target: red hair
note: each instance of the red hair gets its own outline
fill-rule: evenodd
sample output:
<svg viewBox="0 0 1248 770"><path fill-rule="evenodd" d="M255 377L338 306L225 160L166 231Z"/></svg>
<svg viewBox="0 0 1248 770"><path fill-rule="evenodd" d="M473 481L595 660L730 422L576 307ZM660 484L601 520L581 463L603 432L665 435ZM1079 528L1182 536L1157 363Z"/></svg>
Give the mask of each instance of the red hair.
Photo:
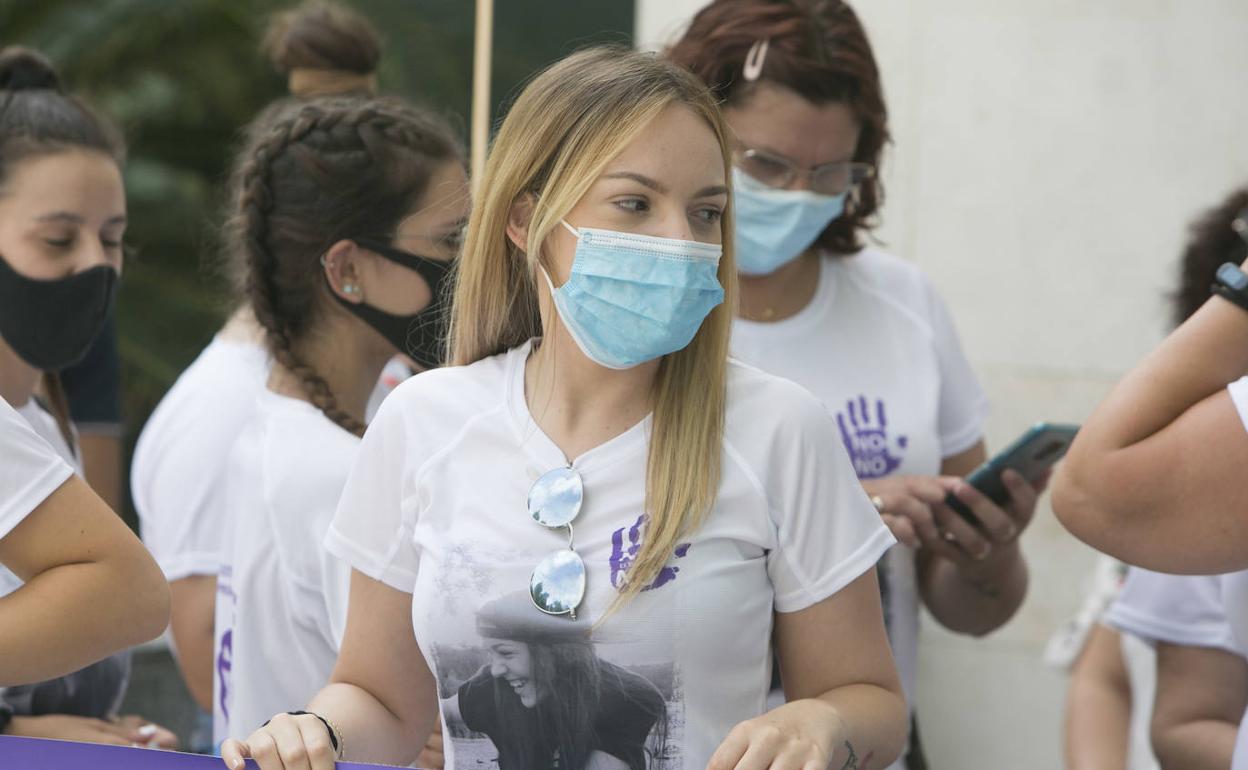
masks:
<svg viewBox="0 0 1248 770"><path fill-rule="evenodd" d="M693 19L683 37L666 51L667 57L698 75L726 106L744 103L757 83L764 81L783 86L815 104L843 103L852 110L862 129L853 160L878 168L884 146L890 139L879 71L866 32L852 8L840 0L716 0L702 9ZM875 174L853 192L843 215L828 225L815 244L836 254L851 254L862 248L860 235L876 225L874 216L883 200L883 187ZM748 82L743 75L744 63L753 45L767 39L767 52L758 78Z"/></svg>

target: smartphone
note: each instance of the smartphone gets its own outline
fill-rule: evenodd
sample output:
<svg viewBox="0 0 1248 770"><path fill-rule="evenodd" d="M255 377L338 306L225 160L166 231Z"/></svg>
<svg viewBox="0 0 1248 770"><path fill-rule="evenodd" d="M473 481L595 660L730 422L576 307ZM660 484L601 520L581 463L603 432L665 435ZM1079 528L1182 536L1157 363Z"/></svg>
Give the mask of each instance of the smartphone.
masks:
<svg viewBox="0 0 1248 770"><path fill-rule="evenodd" d="M1077 425L1041 422L1033 426L1015 441L967 476L966 481L999 506L1009 503L1011 495L1001 479L1002 471L1012 468L1030 483L1034 483L1066 454L1078 431ZM968 506L950 493L946 498L946 504L969 523L978 527L980 523Z"/></svg>

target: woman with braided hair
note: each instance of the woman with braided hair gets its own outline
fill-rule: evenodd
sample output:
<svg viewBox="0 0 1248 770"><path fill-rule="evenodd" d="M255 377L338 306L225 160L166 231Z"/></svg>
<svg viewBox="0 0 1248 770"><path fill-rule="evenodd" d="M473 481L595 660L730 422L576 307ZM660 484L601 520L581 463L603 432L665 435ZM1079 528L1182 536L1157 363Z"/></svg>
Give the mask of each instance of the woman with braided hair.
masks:
<svg viewBox="0 0 1248 770"><path fill-rule="evenodd" d="M247 423L269 373L270 358L249 304L244 297L236 312L174 384L148 420L135 448L131 477L132 498L140 520L142 537L169 580L173 601L170 641L183 677L202 714L193 745L206 751L210 746L213 679L214 609L221 543L226 521L224 461L232 444ZM346 8L323 2L313 2L273 15L264 37L264 48L275 70L289 81L289 97L276 102L270 110L282 110L288 103L330 96L365 98L374 97L382 43L368 20Z"/></svg>
<svg viewBox="0 0 1248 770"><path fill-rule="evenodd" d="M215 741L247 735L278 709L307 700L328 681L345 626L349 568L325 552L321 544L363 433L367 400L386 363L402 348L435 349L442 336L442 290L467 212L468 196L462 150L447 125L432 115L390 99L326 97L292 103L269 111L253 126L232 178L233 201L227 236L240 284L273 362L267 386L226 462L226 493L230 514L217 581L213 711Z"/></svg>

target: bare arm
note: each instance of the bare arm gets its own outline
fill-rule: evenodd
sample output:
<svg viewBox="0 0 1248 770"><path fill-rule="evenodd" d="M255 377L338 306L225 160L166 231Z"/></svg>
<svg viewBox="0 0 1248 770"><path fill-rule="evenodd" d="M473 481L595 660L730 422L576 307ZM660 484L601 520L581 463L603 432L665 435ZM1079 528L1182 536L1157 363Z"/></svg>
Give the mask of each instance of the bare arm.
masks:
<svg viewBox="0 0 1248 770"><path fill-rule="evenodd" d="M307 710L323 716L340 728L347 760L406 766L412 763L425 745L438 713L437 685L417 644L411 622L412 596L353 571L345 636L330 683L314 697ZM231 740L222 746L222 758L230 768L242 768L242 757L253 756L263 770L282 770L293 767L332 770L334 763L327 732L314 716L293 717L282 715L251 735L245 743Z"/></svg>
<svg viewBox="0 0 1248 770"><path fill-rule="evenodd" d="M121 510L122 502L122 482L121 439L115 434L82 432L78 442L84 469L84 474L89 484L106 503L115 511Z"/></svg>
<svg viewBox="0 0 1248 770"><path fill-rule="evenodd" d="M1164 770L1226 770L1230 767L1240 720L1248 703L1248 663L1240 656L1218 649L1163 644L1158 644L1157 691L1151 727L1151 734L1154 752Z"/></svg>
<svg viewBox="0 0 1248 770"><path fill-rule="evenodd" d="M1059 518L1072 533L1097 549L1130 563L1161 571L1187 573L1230 572L1248 567L1248 528L1241 525L1248 500L1248 485L1242 484L1242 470L1248 463L1248 435L1224 387L1248 372L1248 313L1224 299L1215 296L1133 369L1104 400L1080 432L1055 483L1053 506Z"/></svg>
<svg viewBox="0 0 1248 770"><path fill-rule="evenodd" d="M72 476L0 541L0 561L26 583L20 589L0 599L0 684L13 685L42 681L76 670L115 652L158 636L165 628L169 615L169 590L156 563L126 526L82 480Z"/></svg>
<svg viewBox="0 0 1248 770"><path fill-rule="evenodd" d="M213 667L216 577L209 575L196 575L171 582L172 607L170 627L176 649L176 658L183 677L194 700L204 711L211 712L213 708Z"/></svg>
<svg viewBox="0 0 1248 770"><path fill-rule="evenodd" d="M776 614L775 643L789 702L759 717L736 726L711 759L709 770L743 767L830 767L834 770L863 770L887 767L903 750L908 720L906 705L883 625L876 574L873 568L831 597L803 611Z"/></svg>
<svg viewBox="0 0 1248 770"><path fill-rule="evenodd" d="M1084 649L1072 669L1066 700L1064 753L1066 770L1125 770L1127 766L1132 698L1128 676L1121 650L1121 636L1116 630L1098 624L1093 626Z"/></svg>

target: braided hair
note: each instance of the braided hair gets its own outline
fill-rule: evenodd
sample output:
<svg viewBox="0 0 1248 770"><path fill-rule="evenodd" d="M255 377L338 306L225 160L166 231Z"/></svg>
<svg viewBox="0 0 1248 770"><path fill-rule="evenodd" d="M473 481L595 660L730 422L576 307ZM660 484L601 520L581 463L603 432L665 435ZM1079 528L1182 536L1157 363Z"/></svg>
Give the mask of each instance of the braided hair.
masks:
<svg viewBox="0 0 1248 770"><path fill-rule="evenodd" d="M244 294L265 334L266 345L274 360L297 378L308 400L343 429L360 436L365 426L341 407L329 384L298 352L300 345L316 327L332 298L318 260L330 246L341 240L362 237L391 237L424 192L437 165L463 158L463 151L448 125L435 115L389 98L328 97L290 104L263 114L252 127L234 172L232 212L225 232L238 289Z"/></svg>

